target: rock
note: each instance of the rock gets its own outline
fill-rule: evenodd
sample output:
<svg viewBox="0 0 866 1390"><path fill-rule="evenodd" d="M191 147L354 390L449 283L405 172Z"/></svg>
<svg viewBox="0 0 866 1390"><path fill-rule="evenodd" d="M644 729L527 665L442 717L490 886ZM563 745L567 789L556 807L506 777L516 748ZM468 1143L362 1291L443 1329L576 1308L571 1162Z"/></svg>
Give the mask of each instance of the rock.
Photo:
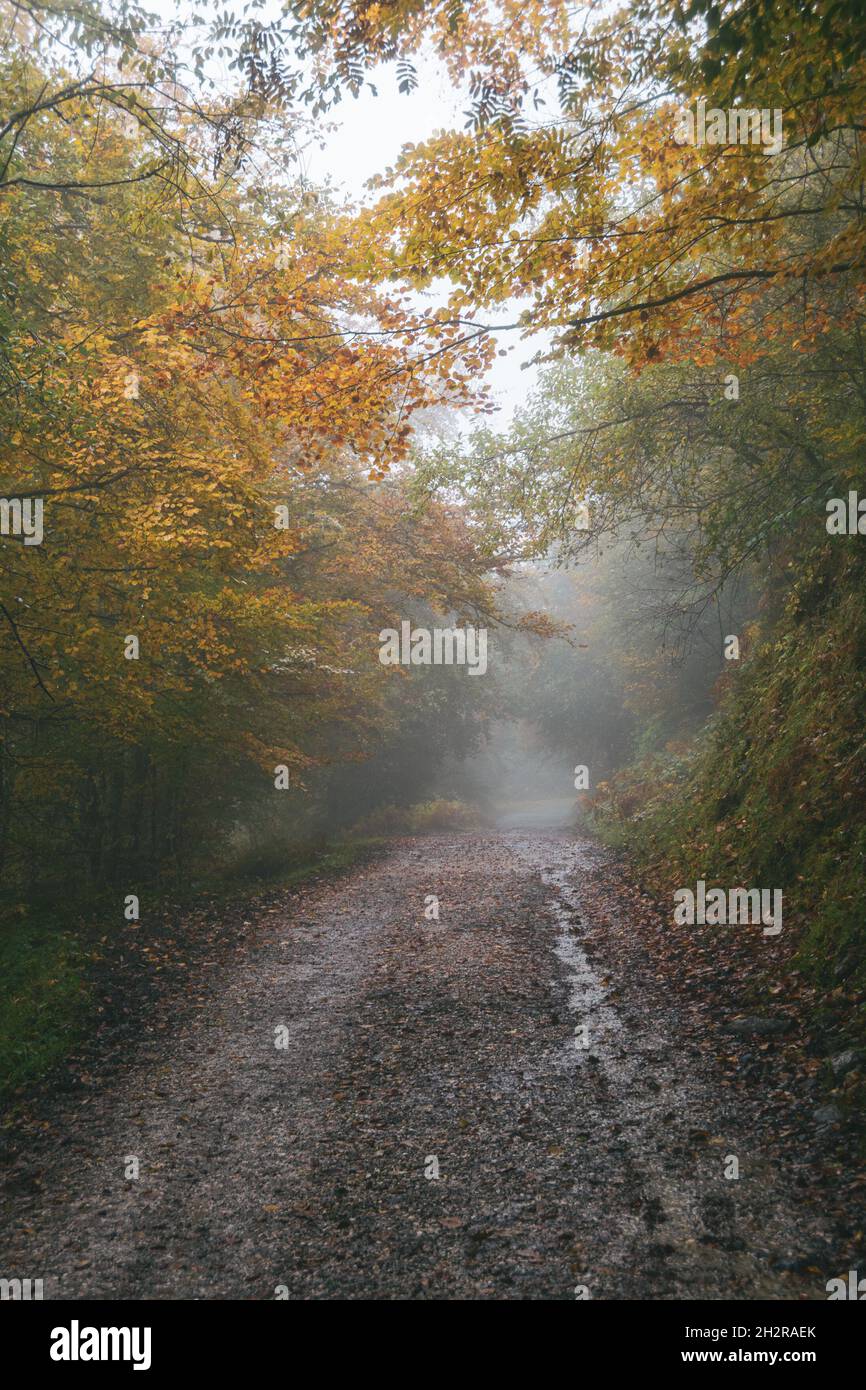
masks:
<svg viewBox="0 0 866 1390"><path fill-rule="evenodd" d="M821 1257L811 1253L806 1255L777 1257L771 1261L771 1267L782 1272L802 1273L815 1267Z"/></svg>
<svg viewBox="0 0 866 1390"><path fill-rule="evenodd" d="M734 1021L725 1027L724 1031L737 1036L750 1036L757 1035L766 1036L782 1034L790 1028L790 1021L786 1019L754 1017L749 1017Z"/></svg>
<svg viewBox="0 0 866 1390"><path fill-rule="evenodd" d="M843 1118L842 1113L838 1106L832 1104L828 1104L817 1109L814 1113L815 1120L820 1124L830 1124L838 1122Z"/></svg>
<svg viewBox="0 0 866 1390"><path fill-rule="evenodd" d="M851 1048L843 1051L831 1058L831 1065L834 1076L840 1077L859 1066L862 1060L862 1055L858 1049Z"/></svg>

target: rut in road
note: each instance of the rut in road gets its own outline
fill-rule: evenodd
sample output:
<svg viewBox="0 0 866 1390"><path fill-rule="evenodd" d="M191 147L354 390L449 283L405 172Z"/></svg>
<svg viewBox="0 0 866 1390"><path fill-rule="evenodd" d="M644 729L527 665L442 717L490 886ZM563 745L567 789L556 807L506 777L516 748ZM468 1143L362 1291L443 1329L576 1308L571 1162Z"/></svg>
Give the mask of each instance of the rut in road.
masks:
<svg viewBox="0 0 866 1390"><path fill-rule="evenodd" d="M589 919L581 901L581 878L604 862L605 851L568 833L515 831L402 840L383 859L304 892L291 910L257 919L243 962L178 999L170 1033L132 1047L124 1072L106 1077L87 1103L54 1118L68 1140L35 1156L42 1192L6 1208L3 1269L45 1280L45 1298L357 1298L603 1298L825 1298L816 1274L778 1273L775 1257L827 1240L818 1215L792 1205L790 1183L762 1157L751 1132L748 1106L726 1092L686 1028L673 987L661 1000L636 968L619 980L613 1001L607 961L583 945ZM425 897L439 897L439 922L424 921ZM723 1177L728 1154L740 1156L740 1180ZM138 1181L123 1176L132 1155L140 1160ZM279 1025L289 1030L286 1049L274 1046Z"/></svg>

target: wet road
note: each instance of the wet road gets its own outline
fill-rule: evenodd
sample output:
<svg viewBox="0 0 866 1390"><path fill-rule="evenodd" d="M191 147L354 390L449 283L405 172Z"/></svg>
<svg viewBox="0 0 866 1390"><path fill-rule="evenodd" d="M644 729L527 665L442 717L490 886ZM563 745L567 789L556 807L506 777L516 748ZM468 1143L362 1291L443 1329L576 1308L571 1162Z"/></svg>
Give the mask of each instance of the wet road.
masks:
<svg viewBox="0 0 866 1390"><path fill-rule="evenodd" d="M688 1030L674 980L662 991L630 948L629 923L598 922L582 891L587 875L605 873L605 852L563 830L516 829L400 841L385 857L331 883L317 884L253 919L241 961L188 986L169 1019L130 1040L128 1057L76 1108L61 1109L29 1157L34 1185L4 1203L2 1271L45 1280L45 1298L366 1298L417 1299L826 1298L823 1280L808 1272L779 1272L779 1260L825 1239L820 1216L795 1201L788 1176L767 1160L752 1130L748 1098L731 1096Z"/></svg>

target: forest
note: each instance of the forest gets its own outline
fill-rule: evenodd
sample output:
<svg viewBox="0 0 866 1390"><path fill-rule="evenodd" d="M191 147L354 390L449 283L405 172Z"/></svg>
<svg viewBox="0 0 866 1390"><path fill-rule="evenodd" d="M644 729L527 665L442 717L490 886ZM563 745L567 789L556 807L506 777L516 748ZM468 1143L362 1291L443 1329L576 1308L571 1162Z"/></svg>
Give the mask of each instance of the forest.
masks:
<svg viewBox="0 0 866 1390"><path fill-rule="evenodd" d="M702 999L731 986L734 1033L776 1003L740 1071L760 1091L765 1063L798 1110L772 1124L807 1154L795 1186L836 1213L834 1233L776 1242L801 1285L772 1294L761 1277L710 1272L703 1297L819 1297L862 1256L866 1085L866 28L860 0L226 0L151 0L0 0L0 1082L15 1173L30 1134L110 1055L116 1020L152 1018L205 957L236 949L257 913L285 911L306 930L305 891L350 893L396 848L412 865L445 850L448 867L418 882L416 918L432 922L448 883L512 882L512 849L527 855L526 913L551 867L526 836L589 844L588 881L622 885L616 917L662 978L691 980ZM359 198L314 170L336 124L383 101L432 111L429 133L382 160ZM390 1290L385 1277L302 1285L290 1297L428 1297ZM490 1277L432 1287L429 1296L549 1297ZM575 1255L558 1297L592 1284ZM674 1297L652 1281L599 1297ZM461 118L437 111L433 78L453 92ZM482 925L509 911L506 897L476 906ZM107 1296L146 1297L118 1275ZM209 1297L169 1284L156 1297Z"/></svg>

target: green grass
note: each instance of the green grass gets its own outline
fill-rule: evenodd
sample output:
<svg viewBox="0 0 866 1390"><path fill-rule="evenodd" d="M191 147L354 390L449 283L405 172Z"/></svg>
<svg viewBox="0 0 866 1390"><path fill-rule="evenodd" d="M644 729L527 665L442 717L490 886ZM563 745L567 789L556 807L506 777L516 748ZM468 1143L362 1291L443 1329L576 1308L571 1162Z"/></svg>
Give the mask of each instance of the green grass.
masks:
<svg viewBox="0 0 866 1390"><path fill-rule="evenodd" d="M0 1098L5 1098L17 1088L40 1077L81 1038L88 1024L92 1000L87 980L88 944L76 933L44 916L37 920L20 919L5 922L0 932Z"/></svg>

